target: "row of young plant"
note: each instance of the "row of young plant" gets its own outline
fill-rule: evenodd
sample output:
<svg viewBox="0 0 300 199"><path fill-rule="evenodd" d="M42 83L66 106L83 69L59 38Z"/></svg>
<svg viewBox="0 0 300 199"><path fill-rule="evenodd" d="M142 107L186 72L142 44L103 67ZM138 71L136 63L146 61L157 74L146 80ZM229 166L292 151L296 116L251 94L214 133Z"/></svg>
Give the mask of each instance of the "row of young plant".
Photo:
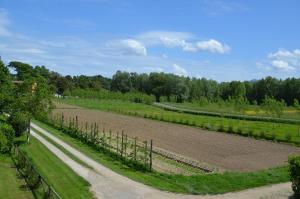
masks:
<svg viewBox="0 0 300 199"><path fill-rule="evenodd" d="M243 120L255 121L270 122L278 123L295 124L299 124L300 126L300 120L293 119L277 118L261 116L257 116L241 115L229 113L223 113L204 111L184 109L158 103L154 103L155 106L163 109L168 111L172 111L177 112L190 114L197 115L201 115L218 117L225 118Z"/></svg>
<svg viewBox="0 0 300 199"><path fill-rule="evenodd" d="M25 180L27 185L33 193L36 199L61 199L61 197L55 191L39 173L35 168L34 166L28 158L17 146L13 146L12 151L12 156L17 169L21 175Z"/></svg>
<svg viewBox="0 0 300 199"><path fill-rule="evenodd" d="M197 123L193 120L194 121L180 119L164 117L163 115L151 114L141 114L137 112L125 111L121 110L112 110L116 112L132 116L136 116L154 120L165 121L163 122L168 122L185 125L192 126L204 129L206 130L222 132L232 134L234 134L247 137L251 137L257 139L263 139L273 141L288 143L298 145L300 145L300 141L298 140L293 140L292 138L292 134L289 132L285 133L285 137L278 137L276 134L275 129L272 133L262 130L256 133L253 129L247 128L243 128L239 126L236 128L231 124L225 126L223 123L219 124L205 123ZM110 110L107 111L113 111L111 110Z"/></svg>
<svg viewBox="0 0 300 199"><path fill-rule="evenodd" d="M129 92L125 93L109 91L104 89L99 91L100 90L84 89L75 89L71 91L67 91L63 94L66 96L70 96L84 98L90 98L116 100L131 101L131 102L140 103L150 104L155 101L155 97L152 95L148 95L144 93L138 92Z"/></svg>
<svg viewBox="0 0 300 199"><path fill-rule="evenodd" d="M51 115L45 123L49 124L74 138L78 139L84 143L94 147L96 150L107 153L118 159L120 159L127 165L135 168L141 170L145 170L152 171L152 165L153 141L148 142L148 141L139 142L137 138L131 138L125 134L122 130L121 133L112 133L111 129L107 133L104 128L101 132L100 126L97 123L79 122L78 117L72 118L70 117L66 119L64 114Z"/></svg>

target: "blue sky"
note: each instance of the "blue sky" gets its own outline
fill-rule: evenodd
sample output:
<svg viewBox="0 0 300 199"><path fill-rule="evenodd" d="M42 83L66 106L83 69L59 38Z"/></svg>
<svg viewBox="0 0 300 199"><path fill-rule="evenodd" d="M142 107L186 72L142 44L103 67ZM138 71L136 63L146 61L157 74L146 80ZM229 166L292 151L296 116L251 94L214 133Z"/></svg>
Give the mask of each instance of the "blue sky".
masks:
<svg viewBox="0 0 300 199"><path fill-rule="evenodd" d="M300 77L300 28L299 24L300 14L300 0L266 0L262 1L208 0L163 0L159 1L145 0L0 0L0 55L5 62L16 60L27 62L33 65L43 65L64 75L68 74L75 75L83 74L90 75L100 74L110 77L117 70L142 73L155 71L168 72L180 75L211 78L220 81L258 79L269 75L280 78L295 77Z"/></svg>

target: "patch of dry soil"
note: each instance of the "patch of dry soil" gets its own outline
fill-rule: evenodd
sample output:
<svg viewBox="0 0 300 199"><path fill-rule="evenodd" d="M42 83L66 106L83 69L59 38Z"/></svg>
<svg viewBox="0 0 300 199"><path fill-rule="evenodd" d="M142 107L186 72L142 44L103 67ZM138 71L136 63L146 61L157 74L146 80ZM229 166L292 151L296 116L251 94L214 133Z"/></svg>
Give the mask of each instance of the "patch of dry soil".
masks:
<svg viewBox="0 0 300 199"><path fill-rule="evenodd" d="M57 109L53 110L55 114L64 112L65 118L78 116L80 121L97 122L103 128L115 132L124 130L127 135L131 137L137 137L141 140L148 140L153 139L154 145L194 159L224 168L224 169L242 171L254 171L279 166L286 164L289 155L294 154L300 154L300 148L293 146L238 136L223 133L208 131L197 128L140 118L128 116L107 112L82 108L75 106L61 104L57 104Z"/></svg>

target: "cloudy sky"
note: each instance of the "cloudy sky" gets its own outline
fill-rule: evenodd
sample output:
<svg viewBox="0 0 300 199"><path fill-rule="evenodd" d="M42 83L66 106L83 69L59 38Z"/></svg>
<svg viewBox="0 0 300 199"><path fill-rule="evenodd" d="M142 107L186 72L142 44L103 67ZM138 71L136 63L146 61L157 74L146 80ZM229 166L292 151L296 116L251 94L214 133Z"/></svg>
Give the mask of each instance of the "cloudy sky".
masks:
<svg viewBox="0 0 300 199"><path fill-rule="evenodd" d="M101 74L109 77L117 70L142 73L155 71L172 73L187 76L212 78L219 81L256 79L271 75L279 78L300 77L300 0L253 0L249 1L221 0L163 0L159 1L149 0L0 0L0 57L7 63L13 60L23 61L35 65L43 65L64 75L69 74L74 75L83 74L90 75Z"/></svg>

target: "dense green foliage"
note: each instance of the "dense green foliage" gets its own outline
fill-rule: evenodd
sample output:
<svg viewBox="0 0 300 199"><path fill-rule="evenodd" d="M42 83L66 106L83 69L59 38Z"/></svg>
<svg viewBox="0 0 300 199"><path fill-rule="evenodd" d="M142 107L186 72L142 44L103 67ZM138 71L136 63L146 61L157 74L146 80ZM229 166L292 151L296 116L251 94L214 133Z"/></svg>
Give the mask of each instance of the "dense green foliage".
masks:
<svg viewBox="0 0 300 199"><path fill-rule="evenodd" d="M138 92L131 92L125 93L117 92L113 92L106 90L103 89L98 91L97 90L85 89L75 89L71 91L66 91L64 94L68 96L74 96L84 98L90 98L105 99L110 100L108 99L117 100L121 100L134 102L139 103L143 103L150 104L154 101L154 97L150 95L145 94Z"/></svg>
<svg viewBox="0 0 300 199"><path fill-rule="evenodd" d="M47 70L43 67L33 67L27 64L20 62L10 62L7 67L0 59L0 114L7 113L9 117L7 121L11 124L16 133L17 136L21 135L25 130L31 117L45 117L51 108L51 92L49 88L47 80L44 76L43 70ZM9 74L9 67L17 73L15 74ZM3 135L1 136L1 141L6 142Z"/></svg>
<svg viewBox="0 0 300 199"><path fill-rule="evenodd" d="M150 105L134 103L124 101L116 100L80 99L82 98L68 98L56 100L59 102L80 106L93 109L98 109L106 111L111 111L123 114L168 122L198 127L209 130L240 134L240 135L271 140L275 140L289 143L300 144L300 137L298 125L284 123L280 124L272 122L255 121L247 120L240 120L228 118L205 115L197 115L186 113L169 111Z"/></svg>
<svg viewBox="0 0 300 199"><path fill-rule="evenodd" d="M10 152L11 146L12 148L13 141L15 134L15 133L13 129L10 125L5 122L1 122L0 120L0 153L6 153Z"/></svg>
<svg viewBox="0 0 300 199"><path fill-rule="evenodd" d="M292 183L292 188L295 194L296 198L300 197L300 156L293 156L289 158L289 168L290 176Z"/></svg>
<svg viewBox="0 0 300 199"><path fill-rule="evenodd" d="M98 91L107 90L124 93L131 92L140 92L149 95L155 95L156 101L160 101L162 97L168 101L181 102L185 101L194 102L208 101L213 102L225 101L234 99L239 101L241 99L246 103L250 103L255 105L263 103L266 97L279 101L283 100L289 106L294 104L300 100L300 78L289 78L284 80L280 80L271 77L267 77L263 79L250 81L244 81L218 82L213 80L185 77L172 74L153 72L149 74L141 74L117 71L112 78L107 78L100 75L94 76L86 76L82 75L78 76L62 76L56 72L50 71L43 66L39 66L33 67L27 64L19 62L12 62L8 65L17 71L16 79L20 80L24 80L30 77L43 77L52 88L52 91L59 94L63 94L67 91L72 91L75 89L89 89ZM8 73L2 69L1 73Z"/></svg>
<svg viewBox="0 0 300 199"><path fill-rule="evenodd" d="M219 173L188 176L178 175L164 174L157 172L144 172L138 171L123 164L122 161L115 159L104 153L99 153L94 147L86 145L77 139L63 133L41 122L35 121L38 125L52 133L56 136L101 164L120 174L128 177L134 180L154 187L163 190L180 193L199 194L217 194L246 189L275 183L286 182L289 180L289 176L287 167L276 168L262 171L241 173L239 172L226 172L222 174Z"/></svg>

